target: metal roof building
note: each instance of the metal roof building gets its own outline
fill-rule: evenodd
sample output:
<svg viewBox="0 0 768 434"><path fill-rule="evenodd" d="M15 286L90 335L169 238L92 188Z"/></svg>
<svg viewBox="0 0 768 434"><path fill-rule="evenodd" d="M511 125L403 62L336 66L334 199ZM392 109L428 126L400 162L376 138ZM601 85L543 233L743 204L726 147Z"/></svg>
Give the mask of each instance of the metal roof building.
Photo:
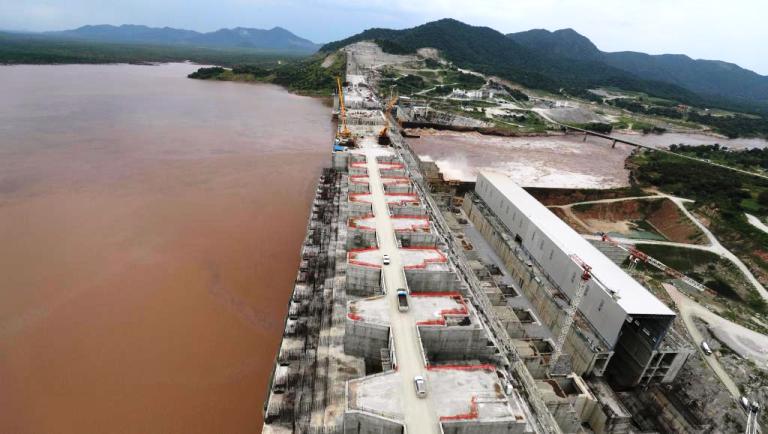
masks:
<svg viewBox="0 0 768 434"><path fill-rule="evenodd" d="M516 241L538 264L552 282L569 297L573 296L579 284L581 266L571 258L575 255L591 267L592 277L579 310L608 344L617 347L622 336L633 335L646 342L642 345L649 352L658 348L676 314L645 288L537 200L505 175L492 172L484 171L479 174L475 190L477 194L512 233ZM640 350L633 344L626 350L634 352Z"/></svg>

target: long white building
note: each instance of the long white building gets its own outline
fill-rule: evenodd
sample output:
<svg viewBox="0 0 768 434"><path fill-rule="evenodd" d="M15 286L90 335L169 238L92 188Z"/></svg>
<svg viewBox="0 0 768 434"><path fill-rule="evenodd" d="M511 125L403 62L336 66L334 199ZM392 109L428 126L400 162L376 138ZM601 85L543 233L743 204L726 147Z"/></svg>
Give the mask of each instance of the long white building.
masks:
<svg viewBox="0 0 768 434"><path fill-rule="evenodd" d="M615 353L609 365L629 373L621 383L635 385L651 361L657 354L676 314L649 291L506 175L485 171L479 174L475 191L485 204L507 228L517 244L523 248L556 287L569 298L573 297L579 285L582 269L574 258L578 258L591 267L592 278L588 283L586 294L579 307L580 311L600 336ZM673 364L681 365L684 359Z"/></svg>

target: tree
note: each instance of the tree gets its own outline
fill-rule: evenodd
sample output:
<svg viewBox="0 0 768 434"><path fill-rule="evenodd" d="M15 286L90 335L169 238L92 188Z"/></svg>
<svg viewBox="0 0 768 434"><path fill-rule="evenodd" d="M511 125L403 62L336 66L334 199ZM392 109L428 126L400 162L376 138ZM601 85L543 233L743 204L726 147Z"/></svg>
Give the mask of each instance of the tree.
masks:
<svg viewBox="0 0 768 434"><path fill-rule="evenodd" d="M757 202L761 205L766 206L768 206L768 190L763 190L762 192L758 194L757 198Z"/></svg>

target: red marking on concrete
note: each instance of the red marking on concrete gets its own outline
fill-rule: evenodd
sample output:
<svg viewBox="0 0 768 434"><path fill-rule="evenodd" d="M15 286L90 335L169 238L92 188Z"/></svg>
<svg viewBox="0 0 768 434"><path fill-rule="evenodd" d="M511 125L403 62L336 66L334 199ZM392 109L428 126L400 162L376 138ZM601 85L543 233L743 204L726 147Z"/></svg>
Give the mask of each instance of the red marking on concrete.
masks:
<svg viewBox="0 0 768 434"><path fill-rule="evenodd" d="M347 315L350 320L357 321L364 319L359 315L355 313L348 313L348 315Z"/></svg>
<svg viewBox="0 0 768 434"><path fill-rule="evenodd" d="M417 217L413 216L391 216L390 218L394 220L400 219L405 220L420 220L421 223L412 224L410 228L405 228L395 229L396 232L413 231L421 230L424 231L429 231L430 222L428 218L424 216Z"/></svg>
<svg viewBox="0 0 768 434"><path fill-rule="evenodd" d="M423 259L421 264L409 265L402 266L405 269L422 269L426 268L428 264L433 263L447 263L447 257L440 251L436 249L426 249L422 247L409 247L407 248L402 248L399 250L409 250L432 251L437 253L439 257L437 258L427 258Z"/></svg>
<svg viewBox="0 0 768 434"><path fill-rule="evenodd" d="M470 403L470 409L468 413L463 413L455 415L447 416L441 416L440 419L441 421L462 420L473 420L478 418L479 412L477 403L475 395L473 396Z"/></svg>
<svg viewBox="0 0 768 434"><path fill-rule="evenodd" d="M353 217L348 220L348 227L353 228L358 228L357 222L362 220L374 218L376 217L374 215L370 213L360 217ZM372 228L360 228L362 229L375 230Z"/></svg>
<svg viewBox="0 0 768 434"><path fill-rule="evenodd" d="M357 254L363 252L379 250L377 247L372 247L370 248L366 248L350 249L347 256L348 258L348 263L356 265L380 269L382 266L382 264L371 263L359 260L356 259Z"/></svg>
<svg viewBox="0 0 768 434"><path fill-rule="evenodd" d="M448 309L440 311L439 313L441 316L458 315L465 315L468 313L466 307L461 307L463 308Z"/></svg>
<svg viewBox="0 0 768 434"><path fill-rule="evenodd" d="M430 366L427 370L434 371L446 370L463 371L476 371L480 370L492 372L496 371L496 366L489 364L461 365L450 365L442 365Z"/></svg>
<svg viewBox="0 0 768 434"><path fill-rule="evenodd" d="M371 195L371 193L349 193L349 200L351 201L365 203L372 203L368 200L357 199L361 196L367 195Z"/></svg>
<svg viewBox="0 0 768 434"><path fill-rule="evenodd" d="M445 309L438 312L438 315L443 318L418 322L417 325L446 325L446 316L466 316L470 313L464 300L458 292L452 291L449 292L415 292L411 293L411 297L449 297L453 299L462 306L458 308Z"/></svg>
<svg viewBox="0 0 768 434"><path fill-rule="evenodd" d="M417 194L413 193L388 193L383 196L388 197L404 197L396 201L386 201L387 205L398 204L402 205L406 203L413 204L421 204ZM354 202L369 203L373 202L369 199L360 199L360 196L372 196L372 193L349 193L349 200Z"/></svg>
<svg viewBox="0 0 768 434"><path fill-rule="evenodd" d="M431 292L420 291L418 292L411 292L411 296L418 297L450 297L454 298L457 297L461 297L460 293L456 291Z"/></svg>
<svg viewBox="0 0 768 434"><path fill-rule="evenodd" d="M401 199L397 202L391 202L387 201L388 204L397 203L401 204L406 203L414 203L421 204L420 200L416 193L387 193L383 196L387 197L402 196L408 197L403 199ZM412 199L407 199L407 198L411 198Z"/></svg>
<svg viewBox="0 0 768 434"><path fill-rule="evenodd" d="M445 319L441 318L440 319L436 319L420 321L415 324L419 325L428 326L435 325L439 325L444 326L446 323Z"/></svg>

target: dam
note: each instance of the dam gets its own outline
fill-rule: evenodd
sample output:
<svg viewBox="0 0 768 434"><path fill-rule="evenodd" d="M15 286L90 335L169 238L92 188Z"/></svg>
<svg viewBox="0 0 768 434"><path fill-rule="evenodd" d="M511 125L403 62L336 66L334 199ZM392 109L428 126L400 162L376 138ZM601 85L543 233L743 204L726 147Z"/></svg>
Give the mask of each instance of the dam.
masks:
<svg viewBox="0 0 768 434"><path fill-rule="evenodd" d="M367 62L347 50L347 74L339 90L340 117L352 140L334 143L329 162L318 183L279 351L276 357L265 404L263 433L386 434L621 433L630 432L631 411L618 398L617 389L670 383L693 350L669 327L676 314L564 223L502 174L482 174L478 186L453 205L438 202L420 161L402 137L396 118L376 93ZM579 262L571 259L578 255L595 264L583 297L577 295ZM505 279L492 278L487 265L493 260Z"/></svg>

